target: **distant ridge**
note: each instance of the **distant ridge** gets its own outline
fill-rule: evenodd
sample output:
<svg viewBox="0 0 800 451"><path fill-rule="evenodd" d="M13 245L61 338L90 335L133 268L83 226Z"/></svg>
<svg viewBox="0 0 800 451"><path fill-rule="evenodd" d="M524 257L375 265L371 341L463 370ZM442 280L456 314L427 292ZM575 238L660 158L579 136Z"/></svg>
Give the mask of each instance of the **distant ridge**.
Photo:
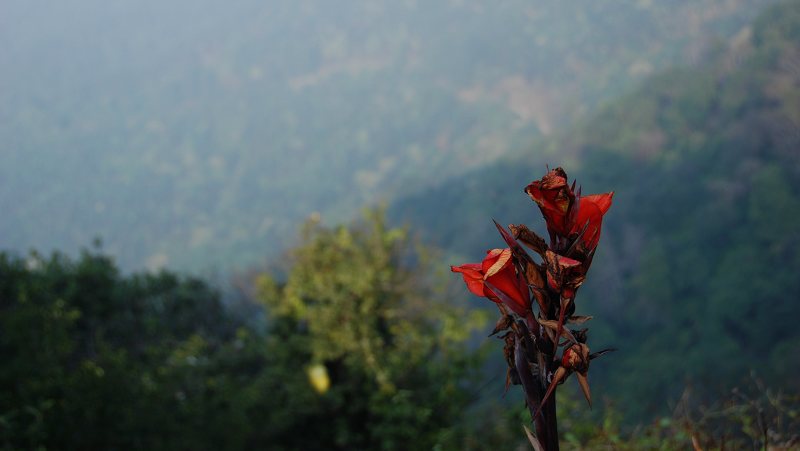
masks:
<svg viewBox="0 0 800 451"><path fill-rule="evenodd" d="M604 235L584 297L589 314L612 318L611 324L594 324L592 341L599 346L614 344L621 351L595 376L613 399L624 400L621 409L632 419L641 414L664 414L665 401L676 401L688 384L698 397L742 384L751 369L771 387L798 387L800 333L795 324L800 312L796 293L800 292L800 150L800 0L772 7L728 42L703 65L659 73L626 97L601 109L591 120L556 138L541 142L519 160L492 164L395 203L390 211L395 220L412 224L429 241L446 247L456 263L467 256L477 260L493 230L491 221L536 223L537 210L521 191L525 184L544 173L544 164L564 164L570 176L594 193L615 189L615 203L605 220Z"/></svg>
<svg viewBox="0 0 800 451"><path fill-rule="evenodd" d="M496 5L478 1L403 1L245 0L227 4L206 0L116 2L82 0L42 7L24 0L5 0L0 21L0 154L0 249L57 248L72 254L99 235L125 271L144 267L226 271L255 264L291 245L298 223L315 211L330 223L349 221L363 205L382 199L389 201L504 157L542 135L554 135L663 67L700 61L721 35L725 40L773 0L640 1L584 0L565 2L506 1Z"/></svg>

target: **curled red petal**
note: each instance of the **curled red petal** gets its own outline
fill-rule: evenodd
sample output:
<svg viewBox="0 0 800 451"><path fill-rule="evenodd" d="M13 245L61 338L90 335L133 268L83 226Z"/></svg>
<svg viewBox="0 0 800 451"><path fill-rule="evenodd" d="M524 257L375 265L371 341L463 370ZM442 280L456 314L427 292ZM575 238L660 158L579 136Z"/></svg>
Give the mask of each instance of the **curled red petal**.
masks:
<svg viewBox="0 0 800 451"><path fill-rule="evenodd" d="M508 248L504 249L493 249L487 252L487 255L481 265L481 269L484 275L484 279L490 277L504 270L513 264L511 258L512 254L511 249Z"/></svg>
<svg viewBox="0 0 800 451"><path fill-rule="evenodd" d="M531 302L530 295L527 285L517 273L513 261L511 248L504 249L493 249L488 251L486 256L480 264L474 263L457 266L451 266L451 271L461 273L469 291L478 296L485 297L497 303L504 303L515 312L524 316L530 309Z"/></svg>
<svg viewBox="0 0 800 451"><path fill-rule="evenodd" d="M530 304L526 305L517 298L513 298L500 288L493 285L492 282L487 280L485 283L486 288L499 300L495 301L505 305L515 313L521 316L525 317L529 311L530 313Z"/></svg>
<svg viewBox="0 0 800 451"><path fill-rule="evenodd" d="M484 290L484 282L480 264L465 264L458 266L451 266L451 271L462 274L465 283L469 291L478 296L482 297L486 297Z"/></svg>
<svg viewBox="0 0 800 451"><path fill-rule="evenodd" d="M531 303L529 290L527 284L517 272L514 264L513 253L509 247L504 249L493 249L488 251L486 256L482 262L480 270L483 276L484 286L488 285L492 288L484 288L485 296L496 302L503 302L519 314L529 311Z"/></svg>
<svg viewBox="0 0 800 451"><path fill-rule="evenodd" d="M544 217L547 224L548 230L562 236L566 236L569 230L568 223L569 210L575 199L575 195L573 191L569 186L567 182L567 174L560 168L556 168L548 172L542 179L530 183L524 190L539 207Z"/></svg>
<svg viewBox="0 0 800 451"><path fill-rule="evenodd" d="M570 235L577 235L583 231L580 239L587 250L594 249L599 241L602 224L603 213L598 204L585 198L580 198L570 228Z"/></svg>
<svg viewBox="0 0 800 451"><path fill-rule="evenodd" d="M581 197L581 202L590 202L595 204L600 210L601 214L605 214L611 206L614 192L610 192L606 193L589 195Z"/></svg>

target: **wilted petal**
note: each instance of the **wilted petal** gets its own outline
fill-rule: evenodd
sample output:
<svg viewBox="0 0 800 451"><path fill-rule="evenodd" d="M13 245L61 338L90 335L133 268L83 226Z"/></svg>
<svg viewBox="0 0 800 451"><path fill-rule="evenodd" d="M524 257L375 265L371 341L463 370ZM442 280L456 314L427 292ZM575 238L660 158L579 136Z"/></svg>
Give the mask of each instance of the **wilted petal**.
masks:
<svg viewBox="0 0 800 451"><path fill-rule="evenodd" d="M523 224L517 225L512 224L508 226L515 238L542 256L548 247L544 239L540 237Z"/></svg>
<svg viewBox="0 0 800 451"><path fill-rule="evenodd" d="M562 284L566 275L570 268L574 268L580 266L581 262L570 258L559 255L548 249L545 255L546 271L548 284L550 288L557 292L561 291Z"/></svg>
<svg viewBox="0 0 800 451"><path fill-rule="evenodd" d="M543 268L537 264L530 262L527 265L526 274L528 283L533 286L537 288L544 288L545 284L545 280L542 274Z"/></svg>
<svg viewBox="0 0 800 451"><path fill-rule="evenodd" d="M588 346L582 343L578 343L567 348L562 352L561 366L571 371L572 371L584 374L588 371L590 359L589 356L589 350Z"/></svg>
<svg viewBox="0 0 800 451"><path fill-rule="evenodd" d="M566 236L568 231L567 222L567 217L571 205L575 198L574 194L567 182L567 176L562 168L557 168L550 171L540 180L532 182L524 190L539 207L547 223L548 230L562 236Z"/></svg>

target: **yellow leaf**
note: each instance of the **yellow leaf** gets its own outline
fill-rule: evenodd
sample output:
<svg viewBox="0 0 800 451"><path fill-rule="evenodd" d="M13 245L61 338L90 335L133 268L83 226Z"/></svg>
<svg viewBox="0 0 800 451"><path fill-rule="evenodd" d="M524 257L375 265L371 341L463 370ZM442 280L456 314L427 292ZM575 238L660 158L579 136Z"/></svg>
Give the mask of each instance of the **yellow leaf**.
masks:
<svg viewBox="0 0 800 451"><path fill-rule="evenodd" d="M324 394L330 387L330 379L326 367L321 364L315 364L307 367L307 373L311 386L320 394Z"/></svg>

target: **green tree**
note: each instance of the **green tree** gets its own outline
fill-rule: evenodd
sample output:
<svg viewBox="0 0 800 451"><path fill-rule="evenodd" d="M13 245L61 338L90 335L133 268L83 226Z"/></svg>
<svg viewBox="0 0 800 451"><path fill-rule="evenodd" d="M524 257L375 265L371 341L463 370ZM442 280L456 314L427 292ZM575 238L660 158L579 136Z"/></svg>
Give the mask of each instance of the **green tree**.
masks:
<svg viewBox="0 0 800 451"><path fill-rule="evenodd" d="M456 426L470 402L469 373L479 361L477 354L466 351L465 343L472 328L483 323L483 316L449 304L433 290L434 275L423 254L414 250L406 230L387 228L382 211L369 211L361 223L353 227L326 228L314 221L307 223L302 232L302 244L289 255L290 269L284 284L278 284L267 275L259 279L260 294L271 314L270 344L276 355L291 362L282 366L291 373L281 378L287 391L285 408L274 413L284 421L269 423L274 433L283 438L289 448L309 446L331 449L427 449L439 446L458 449L461 438ZM320 387L314 392L306 376L330 379L330 388Z"/></svg>
<svg viewBox="0 0 800 451"><path fill-rule="evenodd" d="M223 309L218 293L202 281L166 273L123 276L109 257L85 251L77 260L58 254L46 258L34 253L24 258L0 252L0 362L0 385L4 388L0 394L0 449L54 448L59 449L182 449L194 432L192 426L213 410L206 403L186 413L186 405L197 406L195 394L204 390L188 390L210 355L231 337L236 324Z"/></svg>

